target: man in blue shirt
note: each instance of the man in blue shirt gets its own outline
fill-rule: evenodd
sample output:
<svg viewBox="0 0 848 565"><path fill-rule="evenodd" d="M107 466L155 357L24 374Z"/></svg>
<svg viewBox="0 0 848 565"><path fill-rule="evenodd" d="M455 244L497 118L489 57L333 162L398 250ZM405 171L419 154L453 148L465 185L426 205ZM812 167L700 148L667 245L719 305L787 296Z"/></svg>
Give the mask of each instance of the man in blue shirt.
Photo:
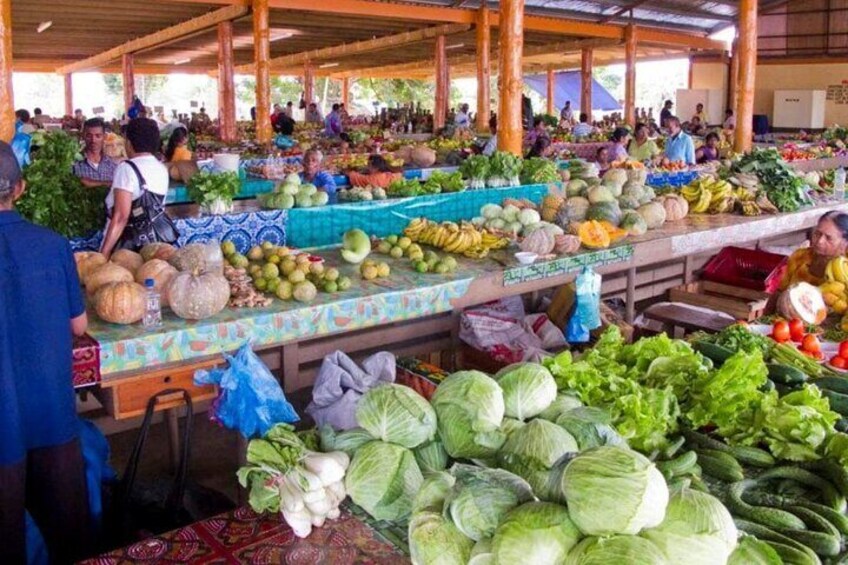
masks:
<svg viewBox="0 0 848 565"><path fill-rule="evenodd" d="M14 210L14 203L23 193L25 186L14 154L8 144L0 142L0 431L0 563L24 563L26 559L25 536L25 510L29 511L46 541L52 562L67 563L83 557L90 549L88 504L84 465L77 436L78 425L72 381L72 335L82 335L88 325L74 260L68 241L59 235L25 221Z"/></svg>
<svg viewBox="0 0 848 565"><path fill-rule="evenodd" d="M682 131L679 118L672 116L666 120L669 131L669 136L665 142L665 158L673 162L677 162L681 161L687 164L692 165L696 163L695 156L694 142L690 136Z"/></svg>
<svg viewBox="0 0 848 565"><path fill-rule="evenodd" d="M322 152L316 149L310 149L304 153L302 164L303 170L301 177L304 182L313 184L319 190L328 194L330 204L336 203L336 197L337 187L333 175L328 172L321 169L323 158Z"/></svg>

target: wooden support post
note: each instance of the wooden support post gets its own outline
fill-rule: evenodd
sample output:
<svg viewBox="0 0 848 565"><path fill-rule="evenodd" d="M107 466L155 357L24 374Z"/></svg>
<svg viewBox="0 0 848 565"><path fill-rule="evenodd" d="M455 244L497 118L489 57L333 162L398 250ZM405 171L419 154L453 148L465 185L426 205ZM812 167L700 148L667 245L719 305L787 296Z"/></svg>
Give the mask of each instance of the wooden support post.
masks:
<svg viewBox="0 0 848 565"><path fill-rule="evenodd" d="M592 76L593 68L593 50L590 48L583 48L581 54L581 91L580 114L585 113L589 118L590 123L592 116L592 88L593 80Z"/></svg>
<svg viewBox="0 0 848 565"><path fill-rule="evenodd" d="M758 0L741 0L739 6L739 35L738 39L739 47L739 75L736 112L735 145L735 152L744 152L751 149L753 138L753 115L754 95L757 55L757 22Z"/></svg>
<svg viewBox="0 0 848 565"><path fill-rule="evenodd" d="M444 83L447 77L446 69L447 65L446 46L446 39L444 35L436 36L434 57L435 59L435 100L433 120L434 124L434 132L439 130L445 126L448 101L446 95L447 90Z"/></svg>
<svg viewBox="0 0 848 565"><path fill-rule="evenodd" d="M499 25L499 87L500 91L499 100L498 149L518 155L522 154L523 130L522 125L522 103L523 83L522 68L524 9L524 0L502 0L500 4Z"/></svg>
<svg viewBox="0 0 848 565"><path fill-rule="evenodd" d="M549 115L555 115L554 91L555 77L553 68L549 67L547 70L547 87L546 92L547 102L546 113Z"/></svg>
<svg viewBox="0 0 848 565"><path fill-rule="evenodd" d="M490 114L490 87L491 71L490 66L491 32L489 20L489 11L484 3L477 12L476 32L477 80L477 104L476 127L478 132L488 131Z"/></svg>
<svg viewBox="0 0 848 565"><path fill-rule="evenodd" d="M133 64L133 54L130 53L122 55L122 76L123 82L124 112L127 113L132 105L135 94L135 88Z"/></svg>
<svg viewBox="0 0 848 565"><path fill-rule="evenodd" d="M256 129L257 141L261 144L271 143L272 131L270 116L270 41L268 0L253 0L253 18L254 52L256 83Z"/></svg>
<svg viewBox="0 0 848 565"><path fill-rule="evenodd" d="M307 106L315 101L314 96L314 75L313 68L310 62L306 62L304 65L303 76L303 80L304 96Z"/></svg>
<svg viewBox="0 0 848 565"><path fill-rule="evenodd" d="M694 60L691 54L688 58L688 70L687 85L687 89L692 89L694 80Z"/></svg>
<svg viewBox="0 0 848 565"><path fill-rule="evenodd" d="M0 140L10 142L15 134L15 116L12 77L13 73L12 48L12 29L11 6L12 0L0 0Z"/></svg>
<svg viewBox="0 0 848 565"><path fill-rule="evenodd" d="M631 24L625 28L625 54L626 58L625 81L625 104L624 113L625 123L631 127L635 127L636 121L635 104L636 92L636 68L637 46L637 34L635 26Z"/></svg>
<svg viewBox="0 0 848 565"><path fill-rule="evenodd" d="M732 50L729 65L728 89L727 108L733 109L736 113L737 93L738 89L739 71L738 37L735 37L732 44Z"/></svg>
<svg viewBox="0 0 848 565"><path fill-rule="evenodd" d="M341 100L345 107L349 113L349 104L350 86L349 81L351 80L347 77L342 78L342 91Z"/></svg>
<svg viewBox="0 0 848 565"><path fill-rule="evenodd" d="M219 112L219 138L225 142L237 142L236 114L235 107L234 65L233 44L233 23L230 21L218 23L218 90Z"/></svg>
<svg viewBox="0 0 848 565"><path fill-rule="evenodd" d="M72 117L74 113L73 98L73 74L66 74L63 76L64 82L64 114Z"/></svg>
<svg viewBox="0 0 848 565"><path fill-rule="evenodd" d="M636 300L635 296L636 280L636 268L634 267L627 270L626 279L625 320L628 324L632 324L635 318L635 304Z"/></svg>

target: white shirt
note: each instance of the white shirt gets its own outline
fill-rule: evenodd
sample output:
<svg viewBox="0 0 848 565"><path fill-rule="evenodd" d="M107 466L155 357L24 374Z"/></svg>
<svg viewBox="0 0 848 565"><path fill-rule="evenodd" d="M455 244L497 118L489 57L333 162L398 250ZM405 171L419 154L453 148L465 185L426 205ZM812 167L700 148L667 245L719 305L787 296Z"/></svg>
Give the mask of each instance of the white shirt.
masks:
<svg viewBox="0 0 848 565"><path fill-rule="evenodd" d="M481 153L486 156L491 156L497 149L497 134L493 134L489 139L483 148Z"/></svg>
<svg viewBox="0 0 848 565"><path fill-rule="evenodd" d="M725 120L723 125L724 129L728 129L735 128L736 124L736 117L734 116L730 116L725 119Z"/></svg>
<svg viewBox="0 0 848 565"><path fill-rule="evenodd" d="M461 127L468 127L470 123L469 116L467 113L461 111L456 114L454 122L456 126Z"/></svg>
<svg viewBox="0 0 848 565"><path fill-rule="evenodd" d="M151 192L163 196L167 195L170 182L167 168L152 155L135 157L131 160L138 168L147 185L147 189ZM114 190L122 190L131 192L131 199L135 200L141 196L141 192L136 174L127 162L123 162L116 168L111 189L107 195L105 201L107 209L111 212L114 205Z"/></svg>
<svg viewBox="0 0 848 565"><path fill-rule="evenodd" d="M566 108L564 107L561 112L561 119L570 122L572 122L574 118L573 117L573 111L570 107Z"/></svg>

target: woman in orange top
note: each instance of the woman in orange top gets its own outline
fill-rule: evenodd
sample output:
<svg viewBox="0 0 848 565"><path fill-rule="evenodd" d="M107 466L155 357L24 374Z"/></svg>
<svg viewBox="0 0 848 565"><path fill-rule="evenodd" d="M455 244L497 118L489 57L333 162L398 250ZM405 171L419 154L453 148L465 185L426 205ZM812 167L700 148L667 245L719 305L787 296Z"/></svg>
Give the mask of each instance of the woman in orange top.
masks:
<svg viewBox="0 0 848 565"><path fill-rule="evenodd" d="M809 247L796 250L789 258L786 273L781 283L781 291L799 282L807 282L816 286L823 284L825 280L825 270L828 264L833 258L846 255L848 251L848 214L836 211L832 211L823 215L819 220L811 235Z"/></svg>
<svg viewBox="0 0 848 565"><path fill-rule="evenodd" d="M373 154L369 156L368 165L362 173L354 171L348 172L348 178L351 186L358 187L363 187L386 188L394 181L402 178L401 174L393 169L381 155Z"/></svg>

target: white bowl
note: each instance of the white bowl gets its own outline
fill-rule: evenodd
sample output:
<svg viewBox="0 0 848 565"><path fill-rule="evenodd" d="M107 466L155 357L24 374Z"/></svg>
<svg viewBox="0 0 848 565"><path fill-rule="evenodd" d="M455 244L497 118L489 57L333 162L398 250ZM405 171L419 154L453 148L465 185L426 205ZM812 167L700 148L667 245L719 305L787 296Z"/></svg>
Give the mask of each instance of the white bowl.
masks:
<svg viewBox="0 0 848 565"><path fill-rule="evenodd" d="M528 252L516 252L515 257L521 265L529 265L535 262L538 257L538 253Z"/></svg>
<svg viewBox="0 0 848 565"><path fill-rule="evenodd" d="M239 172L240 154L235 153L231 154L227 153L221 153L213 155L213 161L216 167L224 171Z"/></svg>

